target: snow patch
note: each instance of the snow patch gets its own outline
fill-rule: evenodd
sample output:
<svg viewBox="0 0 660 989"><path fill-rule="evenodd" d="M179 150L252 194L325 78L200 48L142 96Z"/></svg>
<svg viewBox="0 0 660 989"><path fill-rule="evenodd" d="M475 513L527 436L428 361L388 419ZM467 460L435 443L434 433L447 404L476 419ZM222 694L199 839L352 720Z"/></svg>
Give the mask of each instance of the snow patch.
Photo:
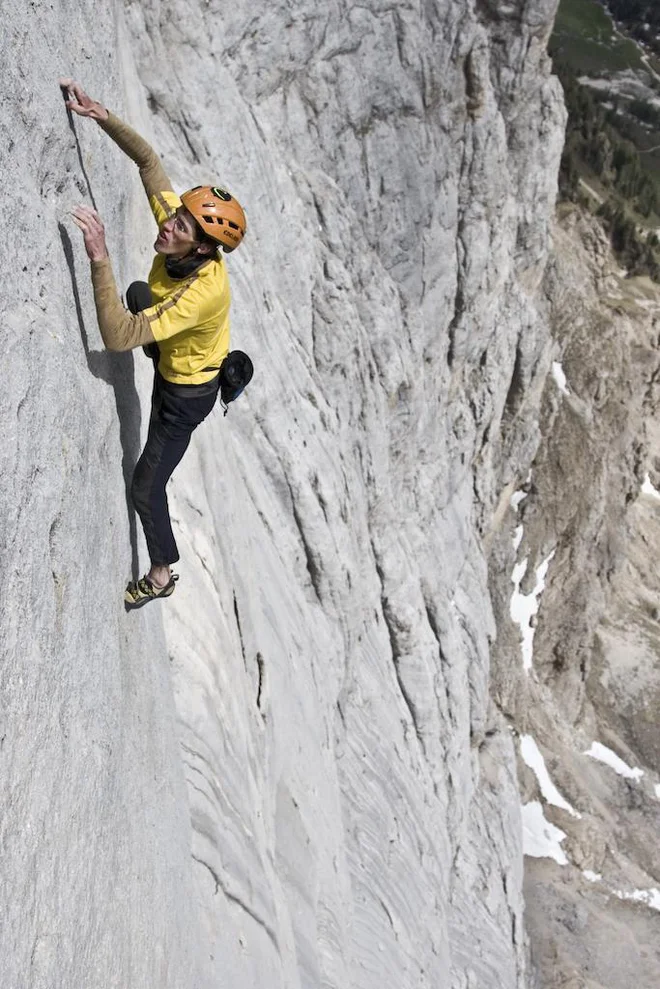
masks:
<svg viewBox="0 0 660 989"><path fill-rule="evenodd" d="M562 866L568 864L568 860L560 845L566 834L545 819L542 806L539 801L533 801L521 807L523 827L523 854L532 857L550 857Z"/></svg>
<svg viewBox="0 0 660 989"><path fill-rule="evenodd" d="M515 492L510 499L510 505L517 513L519 505L528 495L526 491L521 489ZM532 472L530 468L525 483L527 485L531 484Z"/></svg>
<svg viewBox="0 0 660 989"><path fill-rule="evenodd" d="M660 500L660 493L653 485L650 480L650 476L647 472L643 485L642 483L641 493L648 495L656 500Z"/></svg>
<svg viewBox="0 0 660 989"><path fill-rule="evenodd" d="M614 891L616 896L623 900L632 901L643 903L653 909L660 911L660 890L653 888L649 890L635 890L631 892Z"/></svg>
<svg viewBox="0 0 660 989"><path fill-rule="evenodd" d="M569 395L570 391L567 386L567 380L563 370L562 364L555 360L552 364L552 375L560 391L564 394Z"/></svg>
<svg viewBox="0 0 660 989"><path fill-rule="evenodd" d="M522 735L520 743L521 755L527 766L532 769L536 776L542 795L547 802L568 812L576 818L582 817L566 800L557 789L551 779L545 764L544 758L535 741L530 735Z"/></svg>
<svg viewBox="0 0 660 989"><path fill-rule="evenodd" d="M638 767L633 768L629 767L619 756L610 749L598 742L593 742L590 749L584 752L584 754L606 764L621 776L638 781L643 777L644 771Z"/></svg>
<svg viewBox="0 0 660 989"><path fill-rule="evenodd" d="M655 795L658 800L660 800L660 784L656 784L654 789L655 791Z"/></svg>
<svg viewBox="0 0 660 989"><path fill-rule="evenodd" d="M522 490L517 490L511 497L510 501L511 507L517 511L520 503L527 497L527 493Z"/></svg>
<svg viewBox="0 0 660 989"><path fill-rule="evenodd" d="M535 632L533 621L540 607L540 598L545 588L545 581L550 563L556 553L554 549L539 566L536 571L536 583L530 594L525 595L520 592L520 584L527 570L528 560L524 560L515 566L511 578L514 588L510 604L510 614L513 621L520 626L522 639L521 644L523 663L523 668L527 671L531 669L533 654L533 641Z"/></svg>
<svg viewBox="0 0 660 989"><path fill-rule="evenodd" d="M522 541L524 530L522 523L516 527L514 534L513 541L513 545L514 551L518 552L517 551Z"/></svg>
<svg viewBox="0 0 660 989"><path fill-rule="evenodd" d="M642 903L651 908L660 911L660 891L656 888L652 888L648 890L642 890L638 889L628 892L610 889L610 892L621 900ZM581 873L588 881L594 883L602 881L602 875L589 870L585 870Z"/></svg>

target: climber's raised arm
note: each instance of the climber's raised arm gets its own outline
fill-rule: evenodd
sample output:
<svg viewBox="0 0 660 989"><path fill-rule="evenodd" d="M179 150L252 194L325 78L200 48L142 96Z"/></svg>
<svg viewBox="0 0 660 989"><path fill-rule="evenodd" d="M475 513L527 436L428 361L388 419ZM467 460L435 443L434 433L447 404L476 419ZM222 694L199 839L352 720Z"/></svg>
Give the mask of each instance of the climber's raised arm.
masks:
<svg viewBox="0 0 660 989"><path fill-rule="evenodd" d="M75 223L82 230L86 249L91 265L91 271L98 322L104 344L108 350L123 351L153 343L155 339L149 320L144 312L134 315L124 307L118 293L106 245L104 225L98 213L90 207L82 205L75 208L71 214Z"/></svg>
<svg viewBox="0 0 660 989"><path fill-rule="evenodd" d="M60 79L60 86L64 92L66 105L69 110L80 116L91 117L113 139L120 149L137 164L144 187L157 220L160 220L158 206L165 210L168 217L172 211L168 205L158 199L163 192L172 192L172 186L155 151L139 134L97 101L92 100L85 92L80 84L72 79ZM152 202L154 196L157 202Z"/></svg>

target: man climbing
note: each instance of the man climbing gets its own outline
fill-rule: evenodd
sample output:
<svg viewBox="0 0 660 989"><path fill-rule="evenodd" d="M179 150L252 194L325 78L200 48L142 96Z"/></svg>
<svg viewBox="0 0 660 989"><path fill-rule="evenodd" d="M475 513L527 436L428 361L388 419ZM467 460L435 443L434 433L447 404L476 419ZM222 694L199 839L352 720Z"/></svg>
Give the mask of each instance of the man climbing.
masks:
<svg viewBox="0 0 660 989"><path fill-rule="evenodd" d="M129 311L123 305L116 288L101 218L93 208L80 205L71 214L81 230L89 259L99 328L107 350L125 351L142 346L154 361L155 377L147 442L135 469L131 495L143 526L152 567L142 578L128 583L124 601L133 607L173 593L178 576L170 568L180 558L172 531L165 486L189 445L192 432L212 412L220 387L220 367L228 354L230 293L226 266L218 249L231 253L242 241L246 228L245 215L238 201L219 187L196 187L177 197L155 152L137 133L85 93L80 84L69 78L60 80L68 110L94 120L137 165L159 232L154 244L156 254L146 283L133 283L126 294ZM238 368L238 378L252 374L248 357L248 367Z"/></svg>

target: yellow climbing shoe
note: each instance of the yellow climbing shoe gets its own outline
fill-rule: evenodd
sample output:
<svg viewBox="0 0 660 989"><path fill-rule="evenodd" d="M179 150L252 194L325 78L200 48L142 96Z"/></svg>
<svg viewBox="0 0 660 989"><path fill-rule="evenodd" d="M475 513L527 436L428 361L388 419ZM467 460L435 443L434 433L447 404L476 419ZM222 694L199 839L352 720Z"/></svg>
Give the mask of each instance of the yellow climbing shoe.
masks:
<svg viewBox="0 0 660 989"><path fill-rule="evenodd" d="M168 597L172 594L175 588L175 584L179 578L178 574L172 573L169 581L164 587L160 588L153 584L146 575L136 581L129 582L124 593L124 600L126 604L133 608L140 607L151 600Z"/></svg>

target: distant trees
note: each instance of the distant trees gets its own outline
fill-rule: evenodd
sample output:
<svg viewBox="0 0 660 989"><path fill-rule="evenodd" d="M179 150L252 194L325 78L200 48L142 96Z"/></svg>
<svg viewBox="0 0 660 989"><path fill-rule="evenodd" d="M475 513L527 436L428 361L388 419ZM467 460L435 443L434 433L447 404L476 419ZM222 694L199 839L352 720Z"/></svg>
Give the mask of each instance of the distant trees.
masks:
<svg viewBox="0 0 660 989"><path fill-rule="evenodd" d="M660 54L660 5L657 0L600 0L616 21L625 25L627 31L638 40L643 42Z"/></svg>
<svg viewBox="0 0 660 989"><path fill-rule="evenodd" d="M632 100L628 102L626 109L630 113L643 123L657 128L660 124L660 110L659 108L643 100Z"/></svg>
<svg viewBox="0 0 660 989"><path fill-rule="evenodd" d="M586 86L582 86L569 68L557 62L554 67L562 82L569 117L562 166L563 192L575 187L575 173L580 162L606 186L614 189L639 213L647 217L653 212L660 214L660 193L655 180L643 167L638 150L630 140L620 135L617 130L620 122L616 109L606 110Z"/></svg>
<svg viewBox="0 0 660 989"><path fill-rule="evenodd" d="M636 275L647 274L656 281L660 281L660 265L657 259L656 250L659 243L656 234L651 233L646 236L644 231L640 230L634 220L626 211L625 207L615 200L609 199L599 208L598 213L609 232L612 248L627 270Z"/></svg>
<svg viewBox="0 0 660 989"><path fill-rule="evenodd" d="M605 0L604 5L616 20L624 24L632 29L642 27L646 24L660 28L660 11L657 0Z"/></svg>
<svg viewBox="0 0 660 989"><path fill-rule="evenodd" d="M629 270L636 274L647 274L660 281L660 266L656 258L658 249L657 238L643 229L643 220L660 223L660 186L656 177L645 168L635 145L627 136L626 116L616 105L608 107L587 87L580 84L573 70L555 58L554 67L563 85L568 117L565 145L560 166L559 181L560 198L580 202L585 197L579 182L582 176L595 178L606 199L598 212L609 234L614 251Z"/></svg>

